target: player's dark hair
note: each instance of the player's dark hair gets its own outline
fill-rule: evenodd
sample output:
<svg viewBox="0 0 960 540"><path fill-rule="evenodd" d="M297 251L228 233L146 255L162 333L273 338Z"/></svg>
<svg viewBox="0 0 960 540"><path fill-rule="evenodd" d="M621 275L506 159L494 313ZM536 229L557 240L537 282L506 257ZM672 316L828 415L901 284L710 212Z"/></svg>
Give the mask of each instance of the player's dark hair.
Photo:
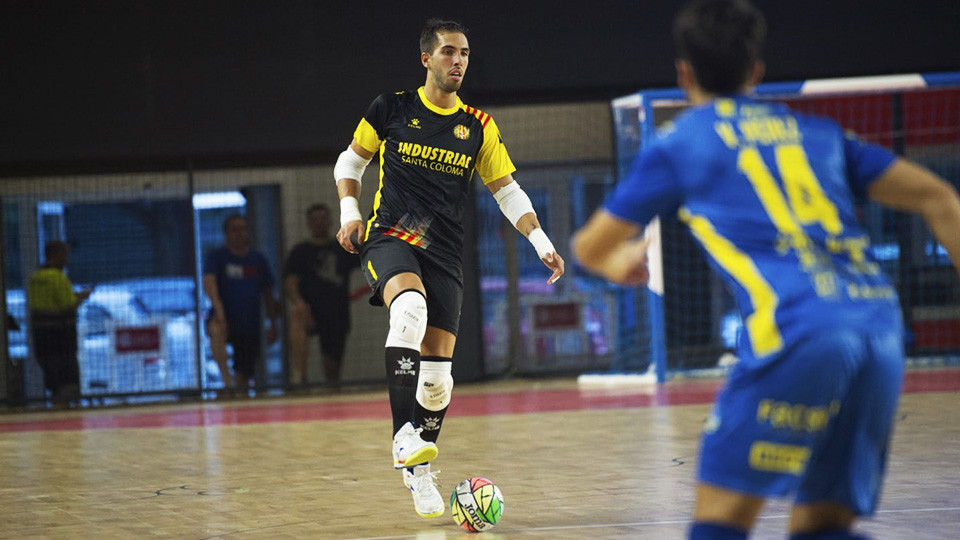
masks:
<svg viewBox="0 0 960 540"><path fill-rule="evenodd" d="M674 23L673 35L678 58L689 61L693 69L698 83L706 91L718 94L735 93L747 82L754 62L760 59L766 35L766 23L761 12L745 0L697 0L683 8Z"/></svg>
<svg viewBox="0 0 960 540"><path fill-rule="evenodd" d="M460 33L466 35L468 31L460 22L444 20L437 18L432 18L427 20L420 34L419 42L421 52L432 54L439 41L438 33Z"/></svg>

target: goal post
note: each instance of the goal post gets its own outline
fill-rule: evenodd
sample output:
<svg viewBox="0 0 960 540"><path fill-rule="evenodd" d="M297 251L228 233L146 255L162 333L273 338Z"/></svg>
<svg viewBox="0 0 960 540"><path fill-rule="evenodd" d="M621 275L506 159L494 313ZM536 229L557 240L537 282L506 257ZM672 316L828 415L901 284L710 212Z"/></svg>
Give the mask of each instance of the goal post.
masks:
<svg viewBox="0 0 960 540"><path fill-rule="evenodd" d="M960 187L960 72L951 72L824 79L760 84L754 91L759 99L784 102L796 111L829 117L867 141L882 145L925 166ZM741 323L731 295L707 266L704 256L675 216L660 216L643 233L651 237L649 268L652 279L646 289L637 293L646 307L647 322L636 326L658 383L676 374L694 375L722 371L730 361ZM912 363L956 363L960 358L960 283L943 249L937 245L919 217L898 213L863 200L857 203L875 255L899 290L907 330L906 349ZM643 90L611 101L614 134L614 153L618 178L623 176L646 141L653 139L656 130L685 110L688 105L680 88Z"/></svg>

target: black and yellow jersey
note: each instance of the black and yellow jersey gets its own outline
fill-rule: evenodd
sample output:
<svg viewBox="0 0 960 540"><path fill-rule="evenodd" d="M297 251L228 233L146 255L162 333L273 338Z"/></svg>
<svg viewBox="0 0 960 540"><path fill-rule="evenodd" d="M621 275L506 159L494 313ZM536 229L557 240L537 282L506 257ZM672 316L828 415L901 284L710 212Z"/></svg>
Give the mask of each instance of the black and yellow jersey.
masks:
<svg viewBox="0 0 960 540"><path fill-rule="evenodd" d="M367 227L367 240L378 234L394 236L425 250L445 262L460 265L463 237L462 213L474 169L485 184L506 176L516 170L502 142L499 131L492 117L457 100L456 106L448 109L439 108L428 101L421 86L416 92L402 92L380 95L372 103L354 133L355 140L364 148L380 155L379 186Z"/></svg>

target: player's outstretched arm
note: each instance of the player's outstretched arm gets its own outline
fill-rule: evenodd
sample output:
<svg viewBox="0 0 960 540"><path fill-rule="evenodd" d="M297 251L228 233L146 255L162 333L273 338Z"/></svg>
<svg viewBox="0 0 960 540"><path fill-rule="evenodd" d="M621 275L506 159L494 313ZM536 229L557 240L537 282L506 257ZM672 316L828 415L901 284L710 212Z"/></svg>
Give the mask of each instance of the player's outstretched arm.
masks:
<svg viewBox="0 0 960 540"><path fill-rule="evenodd" d="M541 227L529 198L514 180L510 174L486 184L498 203L502 212L515 227L522 234L531 242L542 262L553 272L547 284L555 283L564 273L564 260L557 252L549 238Z"/></svg>
<svg viewBox="0 0 960 540"><path fill-rule="evenodd" d="M635 223L623 220L600 208L583 227L574 233L572 240L572 252L577 261L586 269L615 283L627 286L637 286L645 284L649 277L646 253L648 241L641 237L636 237L641 230Z"/></svg>
<svg viewBox="0 0 960 540"><path fill-rule="evenodd" d="M868 196L874 201L898 210L919 213L930 228L938 243L945 248L956 270L960 275L960 199L956 190L949 184L938 176L923 167L905 159L897 159L883 174L868 187Z"/></svg>
<svg viewBox="0 0 960 540"><path fill-rule="evenodd" d="M348 148L340 155L334 169L334 175L336 182L341 211L340 217L341 227L337 234L337 240L346 251L353 253L358 253L364 237L364 225L358 202L361 190L361 181L363 172L375 153L365 149L354 139Z"/></svg>

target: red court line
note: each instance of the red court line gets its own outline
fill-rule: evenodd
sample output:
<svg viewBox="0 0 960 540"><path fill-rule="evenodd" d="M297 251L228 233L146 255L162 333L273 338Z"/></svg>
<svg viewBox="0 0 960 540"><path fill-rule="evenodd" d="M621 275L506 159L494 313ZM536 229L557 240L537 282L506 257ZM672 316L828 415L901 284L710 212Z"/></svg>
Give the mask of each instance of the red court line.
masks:
<svg viewBox="0 0 960 540"><path fill-rule="evenodd" d="M77 430L176 427L199 427L286 422L377 419L390 419L388 400L384 398L355 401L260 405L202 405L195 409L143 413L129 412L106 414L96 411L79 416L25 420L0 421L0 433ZM720 385L720 381L712 380L668 384L655 386L524 391L458 395L449 412L449 416L474 416L579 410L592 410L711 403ZM908 393L960 391L960 369L907 372L903 391Z"/></svg>

